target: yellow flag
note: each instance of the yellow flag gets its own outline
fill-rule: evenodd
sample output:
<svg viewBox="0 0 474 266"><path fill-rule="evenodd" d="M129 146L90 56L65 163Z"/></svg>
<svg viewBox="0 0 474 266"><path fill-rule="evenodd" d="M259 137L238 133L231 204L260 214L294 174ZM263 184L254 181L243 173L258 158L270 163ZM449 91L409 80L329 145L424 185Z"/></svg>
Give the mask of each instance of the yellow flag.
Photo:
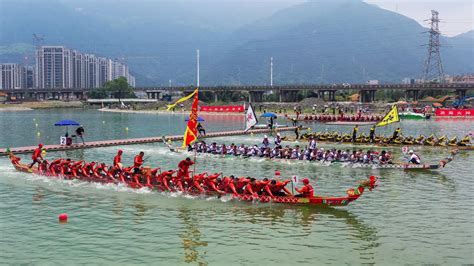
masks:
<svg viewBox="0 0 474 266"><path fill-rule="evenodd" d="M176 102L174 104L168 105L167 106L167 111L168 111L174 107L178 104L187 100L194 96L198 91L198 90L197 88L194 92L189 95L186 96L180 99Z"/></svg>
<svg viewBox="0 0 474 266"><path fill-rule="evenodd" d="M398 109L396 105L393 105L391 109L384 117L376 126L381 127L381 126L385 126L392 123L400 121L398 113Z"/></svg>

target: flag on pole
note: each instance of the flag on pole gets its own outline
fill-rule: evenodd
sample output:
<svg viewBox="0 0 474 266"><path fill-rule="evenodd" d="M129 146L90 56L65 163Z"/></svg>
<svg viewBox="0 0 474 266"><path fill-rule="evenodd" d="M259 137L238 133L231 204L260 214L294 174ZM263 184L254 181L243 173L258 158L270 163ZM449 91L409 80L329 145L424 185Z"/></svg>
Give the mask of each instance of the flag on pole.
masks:
<svg viewBox="0 0 474 266"><path fill-rule="evenodd" d="M249 106L246 113L245 119L246 125L245 132L249 130L252 127L258 123L256 116L251 104L249 102Z"/></svg>
<svg viewBox="0 0 474 266"><path fill-rule="evenodd" d="M380 122L375 125L379 127L384 126L385 126L392 123L398 122L400 121L398 111L398 109L396 105L393 105L391 109L384 117Z"/></svg>
<svg viewBox="0 0 474 266"><path fill-rule="evenodd" d="M196 89L194 93L194 99L191 110L186 130L184 135L183 142L183 148L187 147L190 144L197 140L197 126L198 120L197 122L198 116L198 89Z"/></svg>
<svg viewBox="0 0 474 266"><path fill-rule="evenodd" d="M194 92L180 99L173 104L169 105L167 105L167 111L171 110L174 107L178 104L185 101L189 99L196 94L197 94L198 90L197 88Z"/></svg>

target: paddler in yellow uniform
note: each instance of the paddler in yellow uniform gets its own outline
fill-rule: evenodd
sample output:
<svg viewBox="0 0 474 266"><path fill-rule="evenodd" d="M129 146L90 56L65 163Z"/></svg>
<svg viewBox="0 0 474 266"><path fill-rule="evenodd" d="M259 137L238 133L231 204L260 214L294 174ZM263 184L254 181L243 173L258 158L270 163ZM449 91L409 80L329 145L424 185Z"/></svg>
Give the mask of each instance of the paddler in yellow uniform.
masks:
<svg viewBox="0 0 474 266"><path fill-rule="evenodd" d="M375 141L375 125L373 125L370 129L369 135L369 139L370 143L374 143Z"/></svg>
<svg viewBox="0 0 474 266"><path fill-rule="evenodd" d="M459 143L458 145L461 146L468 146L470 144L471 140L471 139L470 135L466 135Z"/></svg>
<svg viewBox="0 0 474 266"><path fill-rule="evenodd" d="M359 129L357 124L353 129L352 134L352 142L354 142L355 144L356 140L358 131Z"/></svg>
<svg viewBox="0 0 474 266"><path fill-rule="evenodd" d="M394 132L390 141L390 143L393 143L394 141L398 136L401 132L401 128L399 126Z"/></svg>

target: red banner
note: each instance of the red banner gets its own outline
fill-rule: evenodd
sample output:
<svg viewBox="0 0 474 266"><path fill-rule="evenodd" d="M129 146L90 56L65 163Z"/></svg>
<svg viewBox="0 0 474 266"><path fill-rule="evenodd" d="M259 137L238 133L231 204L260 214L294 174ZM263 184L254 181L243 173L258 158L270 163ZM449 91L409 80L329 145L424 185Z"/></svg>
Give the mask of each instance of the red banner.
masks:
<svg viewBox="0 0 474 266"><path fill-rule="evenodd" d="M243 104L242 106L201 106L200 109L201 112L245 112Z"/></svg>
<svg viewBox="0 0 474 266"><path fill-rule="evenodd" d="M198 95L197 90L196 88L196 92L194 95L194 100L192 106L190 115L186 130L184 136L183 143L183 147L187 147L187 146L197 140L197 128L198 108Z"/></svg>
<svg viewBox="0 0 474 266"><path fill-rule="evenodd" d="M445 109L439 108L441 109L436 109L435 115L438 117L474 117L474 109Z"/></svg>

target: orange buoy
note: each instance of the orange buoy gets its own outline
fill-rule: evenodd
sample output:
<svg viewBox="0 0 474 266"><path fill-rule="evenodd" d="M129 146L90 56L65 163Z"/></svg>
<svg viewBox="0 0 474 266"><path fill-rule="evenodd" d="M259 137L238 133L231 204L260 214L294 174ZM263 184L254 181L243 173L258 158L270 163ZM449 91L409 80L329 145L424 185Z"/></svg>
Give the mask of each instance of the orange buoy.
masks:
<svg viewBox="0 0 474 266"><path fill-rule="evenodd" d="M68 215L65 213L61 213L63 214L59 214L58 218L60 222L67 222L68 218Z"/></svg>

